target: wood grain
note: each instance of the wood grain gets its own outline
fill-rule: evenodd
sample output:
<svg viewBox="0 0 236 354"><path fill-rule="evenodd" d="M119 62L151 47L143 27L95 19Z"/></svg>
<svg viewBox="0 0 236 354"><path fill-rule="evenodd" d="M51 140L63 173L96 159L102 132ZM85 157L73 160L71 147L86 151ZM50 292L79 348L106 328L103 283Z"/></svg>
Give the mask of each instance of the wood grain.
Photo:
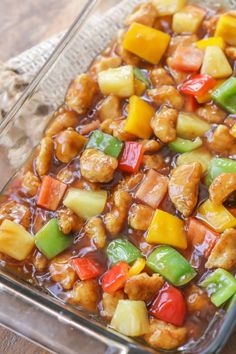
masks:
<svg viewBox="0 0 236 354"><path fill-rule="evenodd" d="M66 29L71 23L78 13L81 7L84 3L84 0L25 0L0 0L0 60L4 61L31 47L57 33ZM25 339L0 326L0 354L47 354L50 353ZM234 333L221 354L236 354L236 337Z"/></svg>

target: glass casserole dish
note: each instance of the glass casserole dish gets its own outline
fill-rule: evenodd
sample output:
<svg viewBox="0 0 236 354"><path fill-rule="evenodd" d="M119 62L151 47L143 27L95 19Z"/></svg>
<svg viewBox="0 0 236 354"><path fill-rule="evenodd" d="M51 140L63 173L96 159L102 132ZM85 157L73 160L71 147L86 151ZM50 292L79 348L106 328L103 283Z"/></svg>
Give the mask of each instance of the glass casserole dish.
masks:
<svg viewBox="0 0 236 354"><path fill-rule="evenodd" d="M93 16L100 5L107 9L120 2L116 1L90 1L55 52L48 62L1 125L1 169L2 173L1 188L13 176L16 170L27 158L31 147L36 146L40 139L43 130L47 122L45 115L45 108L49 116L61 102L69 83L76 74L84 72L94 57L104 49L114 36L117 29L122 26L123 19L139 1L134 1L124 10L122 4L109 13L105 14L108 23L105 31L103 21L93 17L92 23L96 23L96 28L91 28L91 34L92 40L86 42L87 35L86 30L91 22L91 16L87 17L88 13ZM143 344L137 344L96 323L96 318L92 319L83 313L79 315L70 308L18 280L12 275L2 270L1 274L2 282L1 292L2 302L1 319L2 323L58 352L76 352L79 343L82 352L93 352L95 345L97 353L104 352L106 347L112 347L115 352L142 352L142 350L153 352L150 348L143 348ZM222 346L234 324L235 308L226 317L219 311L215 320L199 343L193 347L184 348L182 352L191 353L217 352L218 347ZM32 108L36 102L41 102L34 121L32 114ZM83 335L79 338L78 330L92 337L88 341ZM28 117L31 115L32 124L26 123L23 117ZM78 43L83 40L85 44L82 53ZM102 32L102 41L99 33L99 25ZM217 339L212 340L212 332Z"/></svg>

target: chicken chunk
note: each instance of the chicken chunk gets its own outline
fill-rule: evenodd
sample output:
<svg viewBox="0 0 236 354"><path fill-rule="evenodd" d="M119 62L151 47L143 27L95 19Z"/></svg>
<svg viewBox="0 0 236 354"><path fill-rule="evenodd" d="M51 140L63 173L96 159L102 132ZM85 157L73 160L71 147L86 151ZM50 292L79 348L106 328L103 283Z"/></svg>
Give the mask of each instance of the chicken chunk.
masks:
<svg viewBox="0 0 236 354"><path fill-rule="evenodd" d="M157 113L156 113L151 122L151 125L153 129L155 135L164 143L168 143L175 140L176 138L176 124L178 116L178 111L175 109L170 108L166 107L164 107Z"/></svg>
<svg viewBox="0 0 236 354"><path fill-rule="evenodd" d="M231 59L235 61L236 59L236 47L232 47L230 46L226 48L225 51L226 55Z"/></svg>
<svg viewBox="0 0 236 354"><path fill-rule="evenodd" d="M59 227L64 234L68 234L72 232L79 232L82 227L84 222L83 219L76 215L68 208L64 208L60 210L59 209L57 219L58 217L58 223Z"/></svg>
<svg viewBox="0 0 236 354"><path fill-rule="evenodd" d="M142 161L142 166L146 169L153 169L158 171L159 170L165 166L165 163L163 157L160 155L157 154L153 155L144 155Z"/></svg>
<svg viewBox="0 0 236 354"><path fill-rule="evenodd" d="M102 220L98 217L94 217L90 219L89 220L85 226L85 231L86 235L92 242L96 247L98 249L102 249L106 246L106 242L107 240L105 227Z"/></svg>
<svg viewBox="0 0 236 354"><path fill-rule="evenodd" d="M222 268L228 270L232 269L236 264L236 230L234 229L227 229L222 235L212 251L205 266L205 267L210 269L215 268Z"/></svg>
<svg viewBox="0 0 236 354"><path fill-rule="evenodd" d="M103 293L102 304L103 309L101 313L102 315L108 319L110 319L112 318L114 314L119 301L125 298L124 292L122 290L118 290L113 294L112 295L105 292Z"/></svg>
<svg viewBox="0 0 236 354"><path fill-rule="evenodd" d="M92 102L95 94L97 90L97 85L95 81L93 80L89 74L81 74L72 82L68 90L66 95L65 102L67 106L81 115L86 114L91 105Z"/></svg>
<svg viewBox="0 0 236 354"><path fill-rule="evenodd" d="M143 176L142 172L137 172L136 174L132 174L129 176L127 176L123 179L121 181L118 186L118 188L123 190L130 191L134 189L139 184L143 177Z"/></svg>
<svg viewBox="0 0 236 354"><path fill-rule="evenodd" d="M146 273L142 273L135 276L133 276L126 281L124 291L128 296L129 300L139 300L149 302L153 298L163 285L164 284L164 280L161 276L157 274L152 274L154 275L150 276Z"/></svg>
<svg viewBox="0 0 236 354"><path fill-rule="evenodd" d="M70 295L68 299L68 302L78 306L80 306L90 311L95 312L97 309L97 307L99 299L99 288L98 284L96 280L83 280L85 281L76 282Z"/></svg>
<svg viewBox="0 0 236 354"><path fill-rule="evenodd" d="M95 130L99 128L100 126L100 121L98 120L93 120L93 121L87 124L83 125L80 129L80 134L82 135L86 135Z"/></svg>
<svg viewBox="0 0 236 354"><path fill-rule="evenodd" d="M217 153L221 154L232 155L236 154L236 140L230 133L230 129L224 125L218 125L211 136L208 139L208 144L209 148Z"/></svg>
<svg viewBox="0 0 236 354"><path fill-rule="evenodd" d="M112 95L108 95L100 104L99 102L98 111L99 119L102 121L104 121L108 119L112 119L112 120L120 118L122 115L121 107L120 102L120 98L116 96Z"/></svg>
<svg viewBox="0 0 236 354"><path fill-rule="evenodd" d="M55 149L55 153L58 160L64 163L68 163L79 154L82 149L88 140L71 128L68 129L58 134L55 139L56 148Z"/></svg>
<svg viewBox="0 0 236 354"><path fill-rule="evenodd" d="M128 26L135 22L151 27L153 26L158 15L158 13L154 5L150 2L143 4L137 8L137 10L127 17L125 21L125 25Z"/></svg>
<svg viewBox="0 0 236 354"><path fill-rule="evenodd" d="M56 257L50 262L49 269L50 275L53 281L60 284L63 288L64 290L68 290L72 289L75 282L77 278L77 276L75 272L70 263L69 256L67 255L61 255L57 257Z"/></svg>
<svg viewBox="0 0 236 354"><path fill-rule="evenodd" d="M144 153L153 153L159 151L161 149L162 145L161 143L155 140L144 140L140 141L144 147Z"/></svg>
<svg viewBox="0 0 236 354"><path fill-rule="evenodd" d="M21 224L25 229L28 229L30 225L31 214L30 209L28 206L18 203L14 201L9 201L5 203L0 207L0 224L6 219L13 221L13 222Z"/></svg>
<svg viewBox="0 0 236 354"><path fill-rule="evenodd" d="M215 178L211 185L209 189L210 198L214 204L219 205L220 205L227 199L230 194L236 190L236 173L223 173L221 174Z"/></svg>
<svg viewBox="0 0 236 354"><path fill-rule="evenodd" d="M123 190L119 190L114 193L114 201L113 206L111 212L107 213L105 216L104 222L107 230L113 236L115 236L121 231L127 216L128 212L132 199L132 198L128 192Z"/></svg>
<svg viewBox="0 0 236 354"><path fill-rule="evenodd" d="M75 113L70 111L67 111L57 115L56 116L52 122L49 127L46 131L46 136L52 137L53 136L68 128L74 128L78 124L78 120Z"/></svg>
<svg viewBox="0 0 236 354"><path fill-rule="evenodd" d="M131 227L136 230L140 230L145 231L149 228L153 215L154 211L151 207L140 204L133 204L131 208L130 207L128 222Z"/></svg>
<svg viewBox="0 0 236 354"><path fill-rule="evenodd" d="M53 141L51 137L46 137L44 138L43 138L40 144L39 151L38 155L35 161L36 170L38 174L40 177L47 174L49 170L53 158L54 146Z"/></svg>
<svg viewBox="0 0 236 354"><path fill-rule="evenodd" d="M144 338L151 347L164 349L169 350L170 350L174 349L182 345L186 342L187 336L187 328L183 327L177 327L171 324L158 320L154 319L150 319L150 328L149 333L147 333L144 337Z"/></svg>
<svg viewBox="0 0 236 354"><path fill-rule="evenodd" d="M197 286L193 284L187 287L184 292L187 306L187 309L190 314L199 313L205 314L207 312L211 311L214 307L209 298L206 292Z"/></svg>
<svg viewBox="0 0 236 354"><path fill-rule="evenodd" d="M178 167L173 170L169 183L169 195L171 200L175 206L177 210L178 210L186 217L190 216L194 209L197 203L198 197L198 186L201 178L202 172L202 168L200 162L194 162L194 163L183 165Z"/></svg>
<svg viewBox="0 0 236 354"><path fill-rule="evenodd" d="M121 66L122 61L120 57L106 57L100 56L96 61L91 68L91 72L97 74L100 72L107 70L111 68L116 68L120 66Z"/></svg>
<svg viewBox="0 0 236 354"><path fill-rule="evenodd" d="M29 197L33 197L37 194L38 188L39 188L41 183L38 177L34 175L34 173L30 171L28 171L23 177L22 183L22 187L24 191L24 194Z"/></svg>
<svg viewBox="0 0 236 354"><path fill-rule="evenodd" d="M38 251L36 251L32 256L31 260L33 265L37 271L41 272L42 271L47 268L48 262L48 261L46 257Z"/></svg>
<svg viewBox="0 0 236 354"><path fill-rule="evenodd" d="M113 179L115 170L118 166L118 161L114 157L107 155L100 151L95 149L86 149L83 153L80 159L80 168L81 174L84 178L93 183L99 182L100 183L105 183L109 182Z"/></svg>
<svg viewBox="0 0 236 354"><path fill-rule="evenodd" d="M214 104L210 103L211 104L206 104L198 109L197 112L198 115L203 119L212 124L215 123L215 124L219 124L223 122L226 116L226 113Z"/></svg>
<svg viewBox="0 0 236 354"><path fill-rule="evenodd" d="M163 85L163 86L153 89L152 89L148 91L148 95L151 99L154 102L159 106L166 105L172 108L179 110L184 106L184 99L183 97L178 91L175 87L168 85Z"/></svg>
<svg viewBox="0 0 236 354"><path fill-rule="evenodd" d="M155 88L159 86L166 85L174 85L174 81L173 79L167 71L163 68L155 68L157 69L153 69L150 74L150 77L152 84Z"/></svg>

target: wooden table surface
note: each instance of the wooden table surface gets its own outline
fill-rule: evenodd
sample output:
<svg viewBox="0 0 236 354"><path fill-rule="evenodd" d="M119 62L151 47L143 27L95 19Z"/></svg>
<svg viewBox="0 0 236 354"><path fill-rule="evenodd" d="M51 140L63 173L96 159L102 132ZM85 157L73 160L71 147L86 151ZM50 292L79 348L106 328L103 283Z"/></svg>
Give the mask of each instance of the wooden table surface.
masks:
<svg viewBox="0 0 236 354"><path fill-rule="evenodd" d="M10 58L31 47L57 33L66 29L71 23L85 1L83 0L0 0L0 61L5 61ZM0 326L0 354L48 354L48 352L23 338ZM236 339L234 334L221 354L236 354Z"/></svg>

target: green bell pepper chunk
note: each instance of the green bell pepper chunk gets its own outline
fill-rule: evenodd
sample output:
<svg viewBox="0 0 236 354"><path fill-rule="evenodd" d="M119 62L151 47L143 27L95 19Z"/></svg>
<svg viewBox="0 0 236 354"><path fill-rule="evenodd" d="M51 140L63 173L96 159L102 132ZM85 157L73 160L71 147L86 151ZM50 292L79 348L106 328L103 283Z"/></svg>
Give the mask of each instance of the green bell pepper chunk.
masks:
<svg viewBox="0 0 236 354"><path fill-rule="evenodd" d="M231 299L229 301L227 308L227 312L230 312L232 308L233 308L236 303L236 292Z"/></svg>
<svg viewBox="0 0 236 354"><path fill-rule="evenodd" d="M193 141L189 140L180 138L178 138L174 141L168 144L169 148L174 151L181 153L189 152L194 150L201 146L202 144L202 139L199 137L198 137Z"/></svg>
<svg viewBox="0 0 236 354"><path fill-rule="evenodd" d="M233 296L236 292L236 280L232 274L227 271L223 269L219 268L205 278L200 284L204 289L205 287L210 297L213 304L218 307L220 306Z"/></svg>
<svg viewBox="0 0 236 354"><path fill-rule="evenodd" d="M95 130L90 137L90 138L86 146L87 149L92 148L98 149L106 154L116 158L118 159L123 147L123 143L119 140L108 134L106 134L98 130Z"/></svg>
<svg viewBox="0 0 236 354"><path fill-rule="evenodd" d="M168 246L160 246L151 253L147 259L147 264L150 269L160 274L175 286L182 286L190 281L196 276L196 272L182 255L173 248Z"/></svg>
<svg viewBox="0 0 236 354"><path fill-rule="evenodd" d="M217 104L230 113L235 114L236 114L236 77L232 77L226 81L214 91L211 95L215 103Z"/></svg>
<svg viewBox="0 0 236 354"><path fill-rule="evenodd" d="M216 177L223 173L236 173L236 161L229 158L213 158L210 162L208 168L208 173L205 181L207 186L209 186L213 181Z"/></svg>
<svg viewBox="0 0 236 354"><path fill-rule="evenodd" d="M35 242L36 246L40 251L42 253L49 259L51 259L59 254L72 245L73 241L73 239L69 236L63 234L60 230L58 224L57 219L51 219L43 228L39 230L37 234L35 236Z"/></svg>
<svg viewBox="0 0 236 354"><path fill-rule="evenodd" d="M141 81L149 88L151 87L149 86L151 86L149 81L148 79L143 72L143 71L138 68L135 68L133 69L134 75L136 78L137 79Z"/></svg>
<svg viewBox="0 0 236 354"><path fill-rule="evenodd" d="M116 239L109 244L107 248L107 254L110 261L114 264L119 263L117 262L123 261L127 262L129 264L133 262L138 258L142 255L141 254L140 250L127 240L125 239Z"/></svg>

